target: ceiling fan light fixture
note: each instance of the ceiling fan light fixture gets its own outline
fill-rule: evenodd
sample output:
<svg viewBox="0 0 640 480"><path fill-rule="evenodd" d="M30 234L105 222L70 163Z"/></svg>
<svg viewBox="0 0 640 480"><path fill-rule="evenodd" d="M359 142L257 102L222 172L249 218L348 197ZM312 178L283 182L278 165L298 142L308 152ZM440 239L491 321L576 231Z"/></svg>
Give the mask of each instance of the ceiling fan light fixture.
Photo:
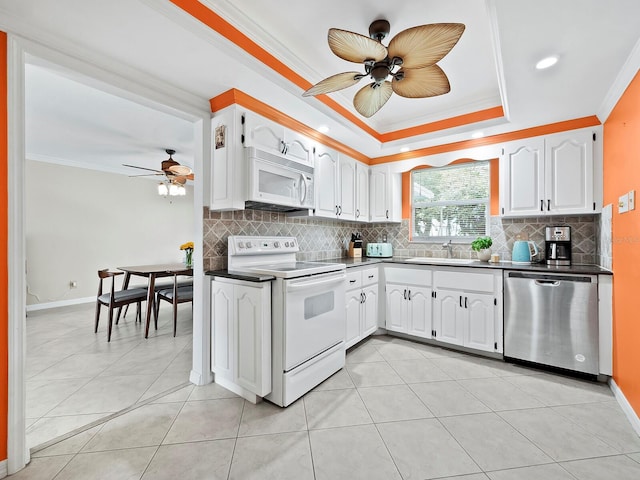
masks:
<svg viewBox="0 0 640 480"><path fill-rule="evenodd" d="M166 196L169 194L169 190L166 184L162 182L161 181L158 185L157 190L158 188L158 194L161 196Z"/></svg>
<svg viewBox="0 0 640 480"><path fill-rule="evenodd" d="M436 65L457 43L465 29L465 25L458 23L440 23L417 26L402 31L392 38L387 48L381 42L390 33L390 25L387 20L379 19L371 23L369 29L369 37L352 32L335 28L328 29L328 41L331 51L340 58L350 62L362 64L365 71L364 75L357 72L344 72L326 78L305 91L302 95L306 97L320 95L344 89L356 84L365 76L369 76L374 82L358 91L354 97L353 104L358 113L367 118L375 114L387 101L393 93L409 98L424 98L445 94L450 91L450 84L444 72ZM391 75L392 81L387 80Z"/></svg>
<svg viewBox="0 0 640 480"><path fill-rule="evenodd" d="M552 55L547 57L546 57L537 62L535 68L539 70L543 70L549 68L553 66L558 62L559 58L557 55Z"/></svg>

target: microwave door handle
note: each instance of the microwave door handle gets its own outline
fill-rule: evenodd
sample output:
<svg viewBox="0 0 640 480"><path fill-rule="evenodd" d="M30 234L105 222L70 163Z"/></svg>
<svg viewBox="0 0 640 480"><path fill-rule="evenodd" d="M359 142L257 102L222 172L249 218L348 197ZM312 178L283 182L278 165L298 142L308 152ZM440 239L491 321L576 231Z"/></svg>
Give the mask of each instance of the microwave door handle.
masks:
<svg viewBox="0 0 640 480"><path fill-rule="evenodd" d="M303 188L301 188L301 193L300 204L304 206L305 202L308 190L307 183L304 174L300 174L300 183Z"/></svg>

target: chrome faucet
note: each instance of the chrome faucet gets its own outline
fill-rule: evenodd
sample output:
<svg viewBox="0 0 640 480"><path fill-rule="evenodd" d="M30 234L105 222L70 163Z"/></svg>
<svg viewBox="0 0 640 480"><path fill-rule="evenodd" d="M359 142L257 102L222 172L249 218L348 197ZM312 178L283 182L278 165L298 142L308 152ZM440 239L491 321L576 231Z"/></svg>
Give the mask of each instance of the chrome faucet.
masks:
<svg viewBox="0 0 640 480"><path fill-rule="evenodd" d="M447 258L452 258L452 247L451 238L448 242L444 243L443 242L442 248L447 250Z"/></svg>

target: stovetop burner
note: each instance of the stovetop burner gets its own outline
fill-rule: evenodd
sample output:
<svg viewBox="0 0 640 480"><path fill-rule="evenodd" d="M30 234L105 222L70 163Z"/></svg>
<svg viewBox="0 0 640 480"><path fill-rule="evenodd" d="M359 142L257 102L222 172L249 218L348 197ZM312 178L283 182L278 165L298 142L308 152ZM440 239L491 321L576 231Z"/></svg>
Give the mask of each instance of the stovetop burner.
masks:
<svg viewBox="0 0 640 480"><path fill-rule="evenodd" d="M230 236L228 240L228 268L232 271L272 275L278 278L292 278L344 270L347 266L342 263L296 261L296 254L299 250L297 239L293 237L266 237Z"/></svg>

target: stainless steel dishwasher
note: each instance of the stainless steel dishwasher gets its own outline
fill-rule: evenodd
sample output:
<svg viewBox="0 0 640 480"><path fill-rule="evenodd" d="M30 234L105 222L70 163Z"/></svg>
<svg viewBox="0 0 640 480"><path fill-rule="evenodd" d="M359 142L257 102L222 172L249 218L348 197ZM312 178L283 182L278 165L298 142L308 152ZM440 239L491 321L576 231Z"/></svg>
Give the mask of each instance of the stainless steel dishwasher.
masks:
<svg viewBox="0 0 640 480"><path fill-rule="evenodd" d="M518 359L595 375L599 373L598 356L597 275L544 274L515 271L504 271L504 358Z"/></svg>

